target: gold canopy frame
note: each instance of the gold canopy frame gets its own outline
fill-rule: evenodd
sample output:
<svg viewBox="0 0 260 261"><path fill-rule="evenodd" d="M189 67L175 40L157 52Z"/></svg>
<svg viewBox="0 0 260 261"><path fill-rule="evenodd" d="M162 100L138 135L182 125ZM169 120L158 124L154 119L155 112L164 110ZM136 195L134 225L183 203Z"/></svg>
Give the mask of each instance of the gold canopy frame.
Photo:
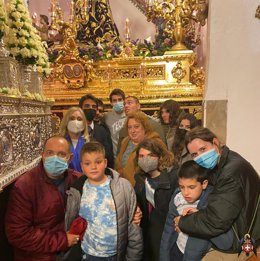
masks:
<svg viewBox="0 0 260 261"><path fill-rule="evenodd" d="M69 85L61 81L57 76L57 67L53 68L52 75L44 81L44 93L47 97L56 99L53 108L53 112L57 112L62 111L73 105L77 105L81 96L90 93L104 101L105 105L109 105L109 94L115 88L120 88L128 95L133 95L139 98L144 110L157 110L159 105L167 99L173 99L181 103L182 107L188 109L192 113L201 111L204 83L205 78L203 70L196 67L196 56L192 50L183 50L181 51L176 51L172 54L168 55L149 57L125 57L99 61L88 66L84 74L84 83L83 87L75 85ZM74 67L74 62L62 64L64 66ZM200 119L202 115L197 115ZM74 80L78 80L75 76ZM73 80L73 76L70 80Z"/></svg>

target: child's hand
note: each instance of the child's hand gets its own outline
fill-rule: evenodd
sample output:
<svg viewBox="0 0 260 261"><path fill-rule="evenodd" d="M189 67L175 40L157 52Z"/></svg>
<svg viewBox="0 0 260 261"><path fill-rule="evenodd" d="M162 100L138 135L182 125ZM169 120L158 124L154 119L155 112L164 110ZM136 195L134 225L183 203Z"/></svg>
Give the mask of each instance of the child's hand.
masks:
<svg viewBox="0 0 260 261"><path fill-rule="evenodd" d="M198 211L198 209L196 208L191 207L189 208L185 208L182 213L182 217L183 216L189 215Z"/></svg>
<svg viewBox="0 0 260 261"><path fill-rule="evenodd" d="M174 230L178 233L182 232L181 231L179 227L179 221L181 216L178 216L174 218L173 223Z"/></svg>
<svg viewBox="0 0 260 261"><path fill-rule="evenodd" d="M133 219L133 223L139 225L140 225L141 220L142 216L142 212L140 208L139 207L138 205L137 207L134 214Z"/></svg>
<svg viewBox="0 0 260 261"><path fill-rule="evenodd" d="M79 239L79 235L71 234L68 232L67 231L67 235L68 247L70 247L78 243Z"/></svg>

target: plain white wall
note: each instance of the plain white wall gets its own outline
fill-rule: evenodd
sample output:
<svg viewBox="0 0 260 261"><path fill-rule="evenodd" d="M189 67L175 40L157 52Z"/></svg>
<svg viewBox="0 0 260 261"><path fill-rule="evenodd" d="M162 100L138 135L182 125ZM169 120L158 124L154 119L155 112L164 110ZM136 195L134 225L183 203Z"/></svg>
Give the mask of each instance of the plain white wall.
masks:
<svg viewBox="0 0 260 261"><path fill-rule="evenodd" d="M205 100L227 100L227 144L231 149L236 151L246 158L255 168L260 175L260 70L260 20L255 17L255 11L260 2L256 0L227 0L223 1L211 0L210 5L208 32L208 59L207 72L208 70L207 88L205 92Z"/></svg>

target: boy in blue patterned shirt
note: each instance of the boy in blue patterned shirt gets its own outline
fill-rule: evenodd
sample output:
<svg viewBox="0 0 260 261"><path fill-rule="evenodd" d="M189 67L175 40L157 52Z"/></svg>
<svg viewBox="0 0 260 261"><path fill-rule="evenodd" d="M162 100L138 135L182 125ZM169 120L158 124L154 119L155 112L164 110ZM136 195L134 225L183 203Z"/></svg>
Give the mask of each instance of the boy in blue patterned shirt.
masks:
<svg viewBox="0 0 260 261"><path fill-rule="evenodd" d="M81 246L83 253L82 261L136 261L141 260L142 254L142 237L140 227L132 222L136 206L136 199L134 190L128 181L120 177L118 173L111 169L107 168L107 161L104 148L99 142L88 142L83 147L81 151L81 165L84 175L73 185L68 193L68 197L66 217L66 223L68 228L77 215L88 221L88 227L84 234Z"/></svg>

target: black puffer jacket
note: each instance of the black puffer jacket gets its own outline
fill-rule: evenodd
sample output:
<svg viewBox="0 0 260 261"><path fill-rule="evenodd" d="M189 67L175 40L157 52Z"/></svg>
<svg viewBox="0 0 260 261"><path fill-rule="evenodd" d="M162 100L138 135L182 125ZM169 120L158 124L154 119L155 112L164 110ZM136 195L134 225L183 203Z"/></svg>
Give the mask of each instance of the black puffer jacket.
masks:
<svg viewBox="0 0 260 261"><path fill-rule="evenodd" d="M170 173L162 172L159 180L159 184L154 194L154 199L155 207L149 216L148 210L147 199L146 201L145 184L146 174L142 173L135 175L136 184L135 185L135 189L137 197L137 201L141 209L143 216L141 222L141 226L143 231L144 245L144 261L159 261L159 255L160 243L163 230L169 208L169 203L172 195L176 188L177 184L177 169L173 169Z"/></svg>
<svg viewBox="0 0 260 261"><path fill-rule="evenodd" d="M250 233L251 237L256 240L260 240L260 205L258 208L251 231L248 231L253 218L260 192L260 178L252 166L245 159L235 152L231 151L228 147L224 146L221 155L220 161L215 169L211 171L209 179L214 188L208 199L208 204L207 208L191 215L180 218L179 227L183 232L195 237L210 238L221 234L227 231L233 226L236 234L231 252L239 252L239 241L246 233Z"/></svg>

